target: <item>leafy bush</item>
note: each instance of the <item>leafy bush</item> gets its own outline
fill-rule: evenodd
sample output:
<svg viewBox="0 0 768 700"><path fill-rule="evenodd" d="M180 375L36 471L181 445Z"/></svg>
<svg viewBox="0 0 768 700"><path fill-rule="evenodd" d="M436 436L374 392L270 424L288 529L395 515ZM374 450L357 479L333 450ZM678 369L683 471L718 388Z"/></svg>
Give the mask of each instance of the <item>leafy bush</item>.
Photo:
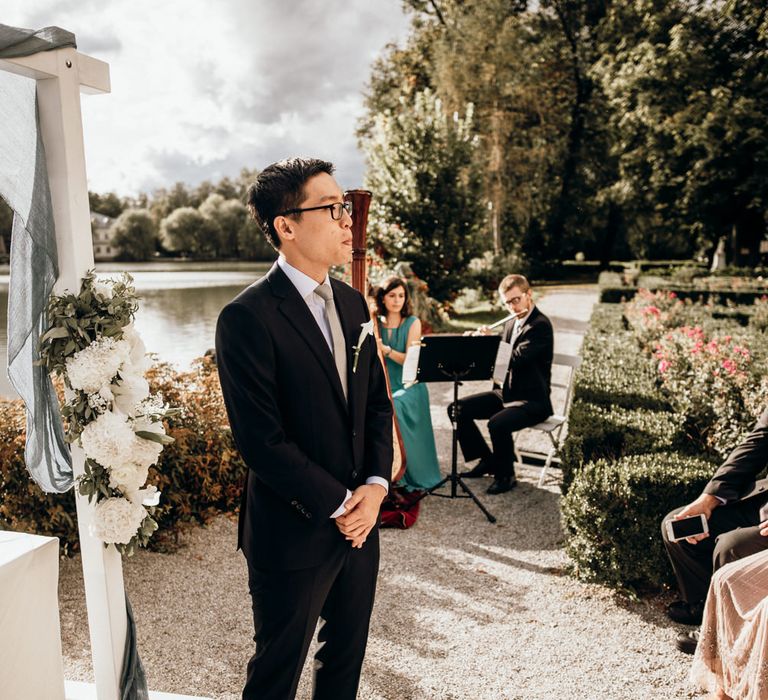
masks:
<svg viewBox="0 0 768 700"><path fill-rule="evenodd" d="M45 494L31 478L24 463L25 428L25 410L21 400L1 400L0 405L0 500L0 529L60 537L61 551L68 554L79 550L74 493L71 489L67 494Z"/></svg>
<svg viewBox="0 0 768 700"><path fill-rule="evenodd" d="M576 474L585 464L600 458L615 460L626 455L668 451L683 447L686 442L683 417L675 413L644 409L629 409L618 406L598 405L579 400L572 404L569 416L569 432L561 453L561 464L563 472L563 493L567 492Z"/></svg>
<svg viewBox="0 0 768 700"><path fill-rule="evenodd" d="M585 338L582 347L583 363L576 375L574 383L574 398L596 404L629 408L641 408L653 410L668 410L668 404L658 390L656 373L650 358L639 351L633 334L627 330L610 333L597 331L593 328Z"/></svg>
<svg viewBox="0 0 768 700"><path fill-rule="evenodd" d="M149 544L150 548L169 549L177 543L180 532L189 523L206 523L218 513L236 511L239 506L246 467L235 447L228 424L215 365L210 358L203 358L188 372L177 372L169 364L158 364L148 372L152 392L160 392L166 402L180 409L180 413L166 421L167 433L176 439L164 449L157 467L151 467L149 481L162 492L160 503L153 515L159 525L159 530ZM0 528L59 536L64 554L78 551L78 539L75 504L73 492L62 495L46 494L31 480L24 464L24 410L21 401L0 401L0 491L3 495L0 505Z"/></svg>
<svg viewBox="0 0 768 700"><path fill-rule="evenodd" d="M724 458L750 429L766 397L760 389L764 363L754 361L749 335L736 338L730 335L710 336L701 328L685 326L666 333L657 344L654 356L658 361L658 370L664 390L677 411L684 415L692 435L705 448L712 449Z"/></svg>
<svg viewBox="0 0 768 700"><path fill-rule="evenodd" d="M599 582L627 591L637 592L672 583L672 571L663 548L660 532L661 519L672 509L688 503L698 496L715 469L715 464L705 459L668 452L627 456L615 461L603 459L586 464L575 476L568 492L562 500L563 525L567 535L566 550L575 564L577 576L585 580Z"/></svg>

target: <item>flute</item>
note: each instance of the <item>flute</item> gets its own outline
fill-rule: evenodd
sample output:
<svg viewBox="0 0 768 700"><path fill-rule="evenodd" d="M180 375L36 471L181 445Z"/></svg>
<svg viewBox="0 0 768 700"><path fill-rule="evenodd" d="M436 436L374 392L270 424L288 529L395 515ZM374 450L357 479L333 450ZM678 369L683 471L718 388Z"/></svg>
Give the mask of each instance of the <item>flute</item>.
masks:
<svg viewBox="0 0 768 700"><path fill-rule="evenodd" d="M488 331L502 325L511 320L524 317L528 313L530 309L527 309L518 313L513 313L488 326L484 326Z"/></svg>

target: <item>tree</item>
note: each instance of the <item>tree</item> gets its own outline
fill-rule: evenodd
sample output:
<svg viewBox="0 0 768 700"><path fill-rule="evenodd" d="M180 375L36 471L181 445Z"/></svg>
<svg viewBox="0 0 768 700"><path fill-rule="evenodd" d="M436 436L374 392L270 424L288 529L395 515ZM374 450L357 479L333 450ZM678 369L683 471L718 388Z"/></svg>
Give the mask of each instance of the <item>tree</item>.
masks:
<svg viewBox="0 0 768 700"><path fill-rule="evenodd" d="M126 209L112 225L110 229L113 243L120 251L117 259L127 261L146 261L152 258L157 249L158 239L157 228L149 212L145 209Z"/></svg>
<svg viewBox="0 0 768 700"><path fill-rule="evenodd" d="M238 255L238 233L245 224L248 215L245 205L236 199L225 199L221 194L213 193L201 204L199 210L209 223L212 229L217 232L217 241L214 253L218 257L232 257Z"/></svg>
<svg viewBox="0 0 768 700"><path fill-rule="evenodd" d="M371 205L372 241L378 253L393 263L403 261L411 263L414 272L426 281L434 298L445 301L453 299L467 282L467 263L480 252L480 236L485 224L485 203L482 197L480 176L472 164L478 142L473 132L473 105L467 105L464 116L447 114L440 100L428 89L416 94L412 107L395 114L389 112L375 116L370 135L364 142L368 163L366 186L377 194Z"/></svg>
<svg viewBox="0 0 768 700"><path fill-rule="evenodd" d="M160 229L163 247L169 251L192 257L208 257L214 254L217 240L217 231L205 217L196 209L189 207L181 207L174 210L162 221Z"/></svg>
<svg viewBox="0 0 768 700"><path fill-rule="evenodd" d="M758 261L759 244L766 234L765 212L768 201L768 136L764 126L768 106L768 26L764 4L753 0L730 1L682 0L670 3L636 0L628 9L615 7L610 15L614 23L633 23L635 36L603 60L598 68L612 111L612 127L616 135L614 150L621 172L615 188L632 219L638 223L634 236L645 245L639 250L647 254L691 254L697 247L713 249L718 239L725 236L732 241L732 262L751 265Z"/></svg>
<svg viewBox="0 0 768 700"><path fill-rule="evenodd" d="M275 250L267 240L261 228L252 217L247 216L242 226L238 231L238 245L239 257L249 260L274 260L277 254Z"/></svg>
<svg viewBox="0 0 768 700"><path fill-rule="evenodd" d="M91 211L113 218L119 217L126 207L124 202L113 192L102 195L89 191L89 203Z"/></svg>

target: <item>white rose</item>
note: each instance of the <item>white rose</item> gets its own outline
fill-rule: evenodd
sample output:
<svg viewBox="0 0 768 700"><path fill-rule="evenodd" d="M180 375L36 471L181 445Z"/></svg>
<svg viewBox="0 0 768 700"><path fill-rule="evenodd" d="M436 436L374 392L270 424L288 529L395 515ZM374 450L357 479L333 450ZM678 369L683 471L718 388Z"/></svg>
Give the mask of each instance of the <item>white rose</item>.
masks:
<svg viewBox="0 0 768 700"><path fill-rule="evenodd" d="M150 389L147 381L143 376L132 371L133 367L128 365L125 370L120 372L120 378L111 386L111 390L114 396L114 404L117 409L130 416L134 415L138 404L148 398Z"/></svg>
<svg viewBox="0 0 768 700"><path fill-rule="evenodd" d="M108 498L101 501L95 506L93 519L90 526L90 532L92 536L106 543L127 544L137 532L147 514L143 506L123 498Z"/></svg>
<svg viewBox="0 0 768 700"><path fill-rule="evenodd" d="M126 493L126 497L135 503L150 507L158 506L160 498L160 492L155 486L151 485L145 488Z"/></svg>
<svg viewBox="0 0 768 700"><path fill-rule="evenodd" d="M131 463L138 468L145 469L156 463L163 449L163 445L159 443L136 436L135 437L131 458Z"/></svg>
<svg viewBox="0 0 768 700"><path fill-rule="evenodd" d="M104 386L108 386L130 354L130 344L124 340L117 341L108 337L103 337L76 353L66 360L66 370L69 381L73 388L82 390L89 394L98 393Z"/></svg>
<svg viewBox="0 0 768 700"><path fill-rule="evenodd" d="M94 292L99 295L106 300L110 300L113 296L113 291L112 287L108 284L96 281L93 285Z"/></svg>
<svg viewBox="0 0 768 700"><path fill-rule="evenodd" d="M132 461L136 437L125 415L109 411L102 414L83 429L80 438L81 445L87 457L108 469L119 467Z"/></svg>
<svg viewBox="0 0 768 700"><path fill-rule="evenodd" d="M143 373L148 369L151 363L147 355L146 348L140 336L131 323L123 328L123 339L127 341L129 345L129 361L137 373Z"/></svg>
<svg viewBox="0 0 768 700"><path fill-rule="evenodd" d="M148 475L148 466L146 467L139 465L132 461L123 465L112 467L109 471L109 484L111 488L118 489L126 495L130 492L138 491L146 482Z"/></svg>

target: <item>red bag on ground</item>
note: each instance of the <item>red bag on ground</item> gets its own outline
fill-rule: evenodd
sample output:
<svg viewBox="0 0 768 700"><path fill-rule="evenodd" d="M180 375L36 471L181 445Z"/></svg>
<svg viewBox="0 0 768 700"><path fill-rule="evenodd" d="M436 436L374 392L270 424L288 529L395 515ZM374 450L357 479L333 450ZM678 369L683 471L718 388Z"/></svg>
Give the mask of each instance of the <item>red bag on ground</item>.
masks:
<svg viewBox="0 0 768 700"><path fill-rule="evenodd" d="M406 529L412 526L418 518L421 501L414 502L421 495L422 491L407 491L403 489L393 488L382 503L380 528L391 528Z"/></svg>

